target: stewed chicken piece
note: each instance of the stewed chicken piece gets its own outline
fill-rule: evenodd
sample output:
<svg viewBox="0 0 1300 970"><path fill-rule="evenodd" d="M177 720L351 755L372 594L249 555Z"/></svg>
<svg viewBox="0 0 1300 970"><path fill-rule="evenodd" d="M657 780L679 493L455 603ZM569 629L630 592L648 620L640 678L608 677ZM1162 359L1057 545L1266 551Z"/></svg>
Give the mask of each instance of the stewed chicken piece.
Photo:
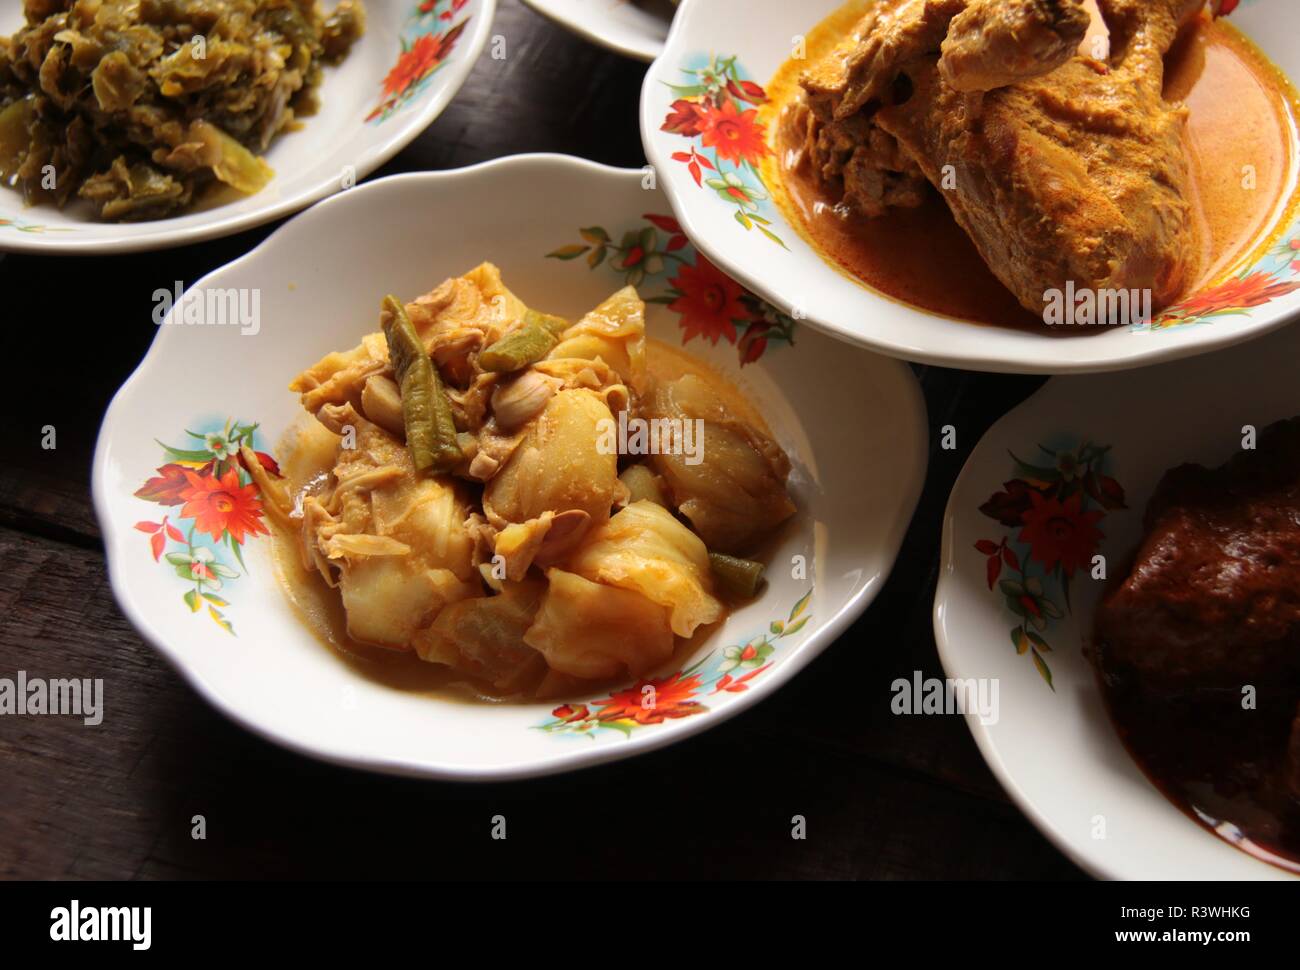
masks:
<svg viewBox="0 0 1300 970"><path fill-rule="evenodd" d="M824 181L842 183L845 202L871 217L892 206L920 204L917 172L938 189L992 271L1030 311L1041 312L1048 289L1149 290L1157 308L1173 300L1198 275L1201 249L1198 225L1193 217L1189 168L1183 146L1186 111L1163 100L1164 57L1182 27L1205 6L1204 0L1097 0L1096 10L1109 50L1077 50L1092 23L1081 0L883 0L866 15L849 38L803 77L808 110L791 121L804 127L807 158Z"/></svg>

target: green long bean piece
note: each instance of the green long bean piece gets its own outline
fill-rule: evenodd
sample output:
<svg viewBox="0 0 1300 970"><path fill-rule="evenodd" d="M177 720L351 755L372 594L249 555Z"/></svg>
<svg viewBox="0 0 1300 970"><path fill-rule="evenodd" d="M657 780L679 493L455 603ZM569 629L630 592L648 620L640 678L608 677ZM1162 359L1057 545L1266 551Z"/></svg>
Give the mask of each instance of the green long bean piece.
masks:
<svg viewBox="0 0 1300 970"><path fill-rule="evenodd" d="M520 370L545 357L558 343L555 320L560 320L530 310L526 315L522 326L502 337L481 351L478 360L480 366L486 371L496 373L508 373Z"/></svg>
<svg viewBox="0 0 1300 970"><path fill-rule="evenodd" d="M712 574L724 592L736 598L752 598L756 593L765 568L761 563L714 552L710 552L709 557Z"/></svg>
<svg viewBox="0 0 1300 970"><path fill-rule="evenodd" d="M449 472L462 458L450 405L437 371L403 305L396 297L389 295L383 299L382 327L387 341L390 360L400 389L407 444L415 469Z"/></svg>

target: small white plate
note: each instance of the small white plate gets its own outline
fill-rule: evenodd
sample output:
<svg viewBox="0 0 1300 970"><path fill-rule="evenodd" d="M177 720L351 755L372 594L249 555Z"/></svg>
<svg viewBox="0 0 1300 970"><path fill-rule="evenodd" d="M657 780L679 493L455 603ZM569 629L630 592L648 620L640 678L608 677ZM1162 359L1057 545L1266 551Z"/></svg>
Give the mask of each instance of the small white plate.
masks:
<svg viewBox="0 0 1300 970"><path fill-rule="evenodd" d="M598 45L628 57L649 63L661 53L672 21L674 0L522 0L525 4L554 22Z"/></svg>
<svg viewBox="0 0 1300 970"><path fill-rule="evenodd" d="M1300 222L1292 227L1282 242L1236 279L1196 295L1178 316L1160 315L1153 325L1108 327L1106 333L1067 337L973 324L934 315L890 299L843 274L806 241L776 206L745 138L737 140L736 161L703 144L707 134L685 135L663 130L678 98L699 99L700 72L709 68L724 81L732 81L751 97L726 96L735 114L723 134L752 129L763 117L749 114L764 97L762 90L791 54L793 44L840 6L843 0L813 0L795 5L781 0L683 0L664 51L647 72L641 101L641 129L645 149L689 237L716 265L775 305L806 314L807 322L848 340L906 360L994 372L1055 373L1119 370L1200 353L1260 335L1293 319L1300 311ZM1230 19L1291 77L1300 77L1300 5L1280 0L1262 0L1236 8ZM759 137L771 140L771 125Z"/></svg>
<svg viewBox="0 0 1300 970"><path fill-rule="evenodd" d="M452 779L496 779L543 774L606 761L672 743L731 716L779 687L845 630L879 591L895 559L922 484L927 452L926 412L917 382L906 365L851 348L771 315L763 332L733 322L762 309L698 257L666 213L663 195L643 188L643 175L562 156L518 156L462 170L385 178L334 196L285 224L256 249L191 287L195 295L220 289L261 301L256 336L233 326L164 324L145 360L116 396L106 415L95 456L93 491L115 594L127 618L214 705L254 731L308 755L375 770ZM414 297L485 259L498 263L509 286L532 305L575 318L629 281L649 300L649 334L679 345L686 321L716 335L716 344L699 337L684 345L733 380L759 407L794 464L791 486L799 511L770 553L769 582L759 599L735 612L682 665L657 676L656 724L615 717L609 693L557 702L480 704L404 692L358 674L300 624L275 581L267 538L246 534L237 547L193 537L222 584L215 601L195 599L190 549L190 522L174 519L179 510L135 495L165 462L204 462L222 442L205 434L256 422L255 447L268 453L303 412L286 382L303 367L374 328L379 297L387 291Z"/></svg>
<svg viewBox="0 0 1300 970"><path fill-rule="evenodd" d="M1217 467L1240 449L1245 424L1258 428L1300 413L1294 366L1300 357L1300 329L1292 328L1218 355L1153 367L1134 374L1057 377L995 425L978 444L957 482L947 507L934 619L940 656L949 678L997 680L1000 711L995 724L968 713L967 722L990 768L1029 818L1077 863L1097 876L1128 879L1287 879L1287 873L1230 846L1186 816L1156 789L1128 754L1109 719L1091 667L1081 652L1105 583L1080 569L1070 585L1070 610L1061 586L1018 539L1020 531L981 511L1009 507L1028 471L1016 463L1056 467L1056 460L1039 446L1078 456L1085 443L1110 450L1092 465L1107 503L1089 497L1062 519L1075 523L1069 534L1079 536L1078 555L1104 555L1108 570L1120 569L1142 537L1142 517L1148 500L1164 471L1189 461ZM1036 643L1019 654L1012 637L1027 621L1011 609L1002 582L1024 583L1035 579L1043 625L1028 628L1051 648L1045 654ZM990 569L990 559L1000 559L1003 540L1013 555Z"/></svg>
<svg viewBox="0 0 1300 970"><path fill-rule="evenodd" d="M165 219L134 223L100 222L88 205L74 199L62 210L51 205L25 206L19 192L0 185L0 251L58 254L115 253L170 248L234 233L279 218L360 180L394 156L437 118L465 81L490 32L497 0L365 0L366 30L341 65L325 68L318 113L305 119L301 130L281 133L264 156L276 175L260 192ZM0 34L11 36L23 23L20 3L10 2L0 14Z"/></svg>

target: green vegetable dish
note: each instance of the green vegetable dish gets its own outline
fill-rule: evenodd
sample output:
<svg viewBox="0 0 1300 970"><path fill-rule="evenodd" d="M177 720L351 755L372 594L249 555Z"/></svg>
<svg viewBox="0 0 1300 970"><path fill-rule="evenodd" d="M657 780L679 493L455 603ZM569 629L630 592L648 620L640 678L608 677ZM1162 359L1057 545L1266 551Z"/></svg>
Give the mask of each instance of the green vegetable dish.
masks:
<svg viewBox="0 0 1300 970"><path fill-rule="evenodd" d="M293 129L297 118L314 113L324 65L339 63L364 30L364 9L357 0L341 0L328 16L313 0L24 0L25 25L13 37L0 39L0 181L22 192L26 203L65 205L74 195L89 202L102 220L135 221L169 217L189 207L204 191L222 184L247 195L261 190L274 173L260 156L279 132Z"/></svg>

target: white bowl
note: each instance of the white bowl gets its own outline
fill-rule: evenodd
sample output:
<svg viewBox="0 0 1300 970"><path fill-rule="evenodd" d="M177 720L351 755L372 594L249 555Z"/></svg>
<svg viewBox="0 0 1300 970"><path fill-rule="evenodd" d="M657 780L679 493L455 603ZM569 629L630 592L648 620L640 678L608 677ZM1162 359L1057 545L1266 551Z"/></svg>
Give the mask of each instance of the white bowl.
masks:
<svg viewBox="0 0 1300 970"><path fill-rule="evenodd" d="M1226 305L1244 301L1227 298L1213 303L1217 310L1185 317L1176 325L1109 327L1106 333L1069 337L972 324L934 315L892 300L843 274L806 241L769 198L771 192L755 169L721 159L701 139L662 130L673 102L684 94L670 86L691 85L693 72L717 60L735 58L735 77L764 87L791 54L792 43L841 6L842 0L813 0L799 5L777 0L683 0L664 51L647 72L641 103L641 130L646 151L690 239L720 268L774 304L805 315L809 323L847 340L904 359L984 371L1054 373L1119 370L1200 353L1260 335L1293 319L1300 310L1300 267L1291 248L1281 246L1243 274L1256 290L1275 282L1278 295L1262 305L1248 308ZM1300 5L1279 0L1262 0L1239 7L1230 18L1292 77L1300 77L1300 46L1292 40L1300 30ZM749 203L723 198L707 181L727 177L740 180L736 187L750 196ZM691 170L700 154L712 167L698 184ZM1300 240L1299 222L1286 238Z"/></svg>
<svg viewBox="0 0 1300 970"><path fill-rule="evenodd" d="M1115 374L1056 378L993 426L977 446L955 485L946 512L940 576L934 608L935 634L944 668L951 679L990 678L998 682L1000 717L992 724L968 713L967 722L991 770L1032 821L1076 863L1098 876L1129 879L1287 879L1287 873L1227 844L1186 816L1156 789L1129 755L1111 724L1092 670L1082 653L1104 585L1086 570L1074 575L1069 610L1059 583L1043 576L1042 563L1029 559L1016 531L981 513L980 506L1022 474L1011 455L1030 464L1053 464L1038 445L1073 451L1083 442L1110 447L1101 471L1123 487L1126 508L1107 510L1093 499L1083 509L1106 514L1093 524L1105 537L1095 546L1112 571L1120 568L1142 537L1142 516L1148 500L1164 471L1188 461L1217 466L1240 450L1243 425L1264 426L1300 413L1294 366L1300 352L1300 329L1292 328L1220 354L1146 369L1139 376ZM1042 658L1048 673L1038 670L1035 647L1019 654L1010 635L1025 622L1005 604L1001 581L1022 582L1012 563L1004 562L994 586L989 582L989 554L1005 537L1019 564L1043 585L1045 625L1035 631L1051 648Z"/></svg>
<svg viewBox="0 0 1300 970"><path fill-rule="evenodd" d="M186 549L187 521L164 541L163 559L154 561L151 535L134 527L176 512L133 495L166 460L161 444L202 452L202 435L235 420L259 423L256 448L269 452L302 412L286 381L329 350L349 347L374 324L380 294L419 294L488 258L501 266L506 281L526 302L575 317L632 279L647 299L666 295L681 266L696 264L696 255L665 219L666 200L642 186L643 175L562 156L518 156L462 170L385 178L335 196L290 221L249 254L210 275L191 289L260 291L260 331L245 338L237 327L163 325L145 361L115 397L103 423L95 458L93 490L115 595L128 619L207 699L240 723L286 746L324 759L389 772L457 779L493 779L537 775L610 760L672 743L738 712L779 687L840 634L877 594L891 568L922 485L927 449L924 403L909 368L796 327L793 343L744 344L759 359L741 369L737 344L697 339L686 345L737 383L758 405L795 465L790 485L800 510L770 555L769 584L758 600L735 612L683 665L694 668L689 715L641 725L572 718L581 703L594 715L606 693L572 699L572 709L556 715L557 702L480 704L404 692L358 674L300 624L277 585L266 537L245 539L242 568L228 545L209 549L229 572L215 605L205 600L194 613L182 596L194 588L165 557ZM681 318L667 305L650 304L650 335L678 343ZM588 259L601 238L608 238L604 261L592 269ZM728 656L754 643L758 661ZM631 246L642 246L646 259L629 260ZM658 712L671 689L660 683Z"/></svg>
<svg viewBox="0 0 1300 970"><path fill-rule="evenodd" d="M301 130L281 133L264 156L276 174L260 192L207 208L202 207L170 218L138 223L110 223L97 220L90 206L74 198L61 210L52 205L25 206L20 192L0 185L0 251L58 254L113 253L169 248L234 233L282 217L360 180L394 156L437 118L465 81L490 32L497 0L365 0L366 31L340 66L325 68L318 113L305 119ZM384 82L406 51L425 37L453 45L449 54L394 93L385 96ZM21 4L11 0L0 14L0 33L8 37L22 25Z"/></svg>
<svg viewBox="0 0 1300 970"><path fill-rule="evenodd" d="M636 60L650 62L662 52L671 22L670 0L655 0L651 3L640 0L522 0L526 5L554 22L600 46Z"/></svg>

